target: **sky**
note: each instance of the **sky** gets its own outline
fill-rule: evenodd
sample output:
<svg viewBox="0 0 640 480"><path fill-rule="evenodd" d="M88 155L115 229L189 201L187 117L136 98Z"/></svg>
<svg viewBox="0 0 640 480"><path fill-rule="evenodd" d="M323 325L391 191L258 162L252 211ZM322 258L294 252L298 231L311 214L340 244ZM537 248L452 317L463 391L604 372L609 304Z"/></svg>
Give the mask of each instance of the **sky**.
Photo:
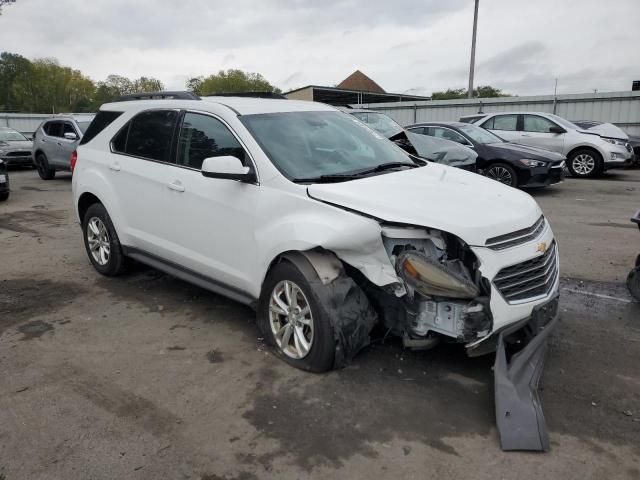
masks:
<svg viewBox="0 0 640 480"><path fill-rule="evenodd" d="M389 92L427 95L436 90L467 87L473 17L473 0L154 0L19 0L5 7L0 18L0 49L30 58L55 57L61 64L78 69L96 81L114 73L130 77L149 76L161 79L168 89L184 89L186 79L231 68L260 73L273 84L285 91L311 84L334 86L358 68ZM631 90L632 80L640 80L640 0L480 0L477 41L475 85L491 85L514 95L552 94L557 77L559 93L576 93Z"/></svg>

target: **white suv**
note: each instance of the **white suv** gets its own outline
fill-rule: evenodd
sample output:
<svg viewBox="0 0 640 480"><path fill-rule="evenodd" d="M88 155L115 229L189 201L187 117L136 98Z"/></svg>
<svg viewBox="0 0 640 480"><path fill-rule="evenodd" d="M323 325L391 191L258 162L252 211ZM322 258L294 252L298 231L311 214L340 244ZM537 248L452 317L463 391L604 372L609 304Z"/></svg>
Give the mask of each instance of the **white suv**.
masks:
<svg viewBox="0 0 640 480"><path fill-rule="evenodd" d="M557 319L558 249L550 227L536 202L527 194L478 175L413 157L351 116L319 103L288 100L223 97L198 97L176 94L173 99L124 101L103 105L72 158L73 199L89 260L102 275L121 274L129 257L256 308L258 325L267 340L284 360L299 368L317 372L343 365L368 343L375 324L382 324L385 333L401 336L406 347L427 348L443 338L465 344L471 356L499 349L499 359L504 359L504 336L532 341L517 355L528 366L542 362L541 343ZM506 362L496 363L495 376L502 386L511 384ZM537 367L529 376L519 373L515 378L535 387ZM513 426L519 415L503 414ZM497 400L498 408L516 411ZM530 429L535 439L543 429Z"/></svg>
<svg viewBox="0 0 640 480"><path fill-rule="evenodd" d="M473 123L491 131L501 137L510 142L538 147L557 152L567 156L567 167L573 176L582 177L592 177L600 174L605 170L622 167L633 158L633 150L627 141L609 137L585 130L565 119L553 114L541 112L507 112L499 113L465 116L460 118L461 122Z"/></svg>

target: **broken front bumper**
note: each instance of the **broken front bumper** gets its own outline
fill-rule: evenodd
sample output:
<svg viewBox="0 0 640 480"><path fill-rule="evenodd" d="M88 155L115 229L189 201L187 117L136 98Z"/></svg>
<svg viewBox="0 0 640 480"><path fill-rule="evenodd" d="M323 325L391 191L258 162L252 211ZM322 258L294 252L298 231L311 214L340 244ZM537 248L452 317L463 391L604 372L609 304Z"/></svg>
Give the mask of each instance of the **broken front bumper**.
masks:
<svg viewBox="0 0 640 480"><path fill-rule="evenodd" d="M543 368L548 337L558 321L559 315L559 297L557 293L551 300L536 307L527 321L503 330L497 334L497 346L494 373L496 421L503 450L516 450L549 451L549 439L542 407L537 389ZM508 351L512 346L517 347L523 344L522 348L508 359Z"/></svg>

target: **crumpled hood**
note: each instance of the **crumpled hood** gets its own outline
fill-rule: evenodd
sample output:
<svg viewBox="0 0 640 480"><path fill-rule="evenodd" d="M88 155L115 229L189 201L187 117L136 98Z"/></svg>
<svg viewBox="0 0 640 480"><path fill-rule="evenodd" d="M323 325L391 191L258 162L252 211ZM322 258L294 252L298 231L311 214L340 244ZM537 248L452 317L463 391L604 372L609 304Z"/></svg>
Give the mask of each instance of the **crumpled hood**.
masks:
<svg viewBox="0 0 640 480"><path fill-rule="evenodd" d="M390 222L430 227L454 234L470 245L482 247L487 239L528 227L534 224L541 215L541 209L530 195L481 176L455 168L432 163L424 167L387 173L346 182L327 184L313 184L308 187L308 193L311 198L344 207Z"/></svg>

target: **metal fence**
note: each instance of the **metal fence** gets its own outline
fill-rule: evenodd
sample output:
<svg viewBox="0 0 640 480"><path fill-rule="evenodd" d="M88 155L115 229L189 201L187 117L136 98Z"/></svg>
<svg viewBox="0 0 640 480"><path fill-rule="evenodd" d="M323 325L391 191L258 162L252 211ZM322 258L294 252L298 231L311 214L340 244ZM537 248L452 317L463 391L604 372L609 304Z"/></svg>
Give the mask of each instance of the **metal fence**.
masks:
<svg viewBox="0 0 640 480"><path fill-rule="evenodd" d="M53 114L32 114L10 113L0 113L0 127L5 126L10 127L30 137L31 137L43 120L56 116Z"/></svg>
<svg viewBox="0 0 640 480"><path fill-rule="evenodd" d="M614 123L631 135L640 135L640 91L617 92L539 96L464 99L433 101L363 104L357 106L382 111L403 125L424 121L455 121L464 115L511 111L533 111L554 113L569 120L590 120Z"/></svg>

